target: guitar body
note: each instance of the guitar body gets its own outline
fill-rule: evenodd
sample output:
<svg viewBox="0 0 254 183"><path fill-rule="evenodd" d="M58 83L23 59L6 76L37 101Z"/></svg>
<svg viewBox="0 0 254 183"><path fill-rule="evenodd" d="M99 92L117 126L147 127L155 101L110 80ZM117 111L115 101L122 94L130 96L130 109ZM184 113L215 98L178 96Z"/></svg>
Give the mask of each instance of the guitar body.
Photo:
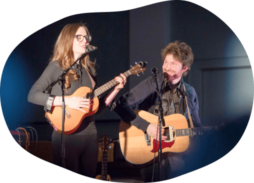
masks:
<svg viewBox="0 0 254 183"><path fill-rule="evenodd" d="M94 178L101 180L105 180L102 175L98 175ZM111 179L110 175L107 175L106 180L107 181L111 181Z"/></svg>
<svg viewBox="0 0 254 183"><path fill-rule="evenodd" d="M66 105L65 119L64 134L68 135L76 131L85 117L90 116L94 114L98 111L99 105L99 100L97 97L93 98L93 104L91 109L85 108L80 108L86 111L88 113L84 113L78 110L73 109L69 108ZM62 132L62 106L53 107L52 112L53 113L46 112L46 116L51 123L51 124L54 128L54 129L60 133ZM73 94L69 96L65 96L66 98L75 96L78 97L84 97L93 90L88 87L84 86L77 89Z"/></svg>
<svg viewBox="0 0 254 183"><path fill-rule="evenodd" d="M104 92L116 85L119 83L114 79L112 80L93 91L93 104L91 109L83 108L81 108L87 112L85 113L75 109L71 109L66 106L65 115L65 119L64 134L68 135L74 133L79 127L81 123L85 117L90 116L94 114L98 111L99 105L99 100L97 96L99 96ZM52 112L53 113L46 112L45 116L46 116L55 130L60 133L62 132L62 106L57 106L59 107L53 107ZM147 63L145 62L140 61L140 62L125 72L123 74L127 77L131 75L135 75L146 70L144 67L145 67ZM65 97L71 97L75 96L80 97L86 97L88 93L92 93L92 89L84 86L79 88L71 95Z"/></svg>
<svg viewBox="0 0 254 183"><path fill-rule="evenodd" d="M119 127L119 138L120 146L121 150L127 161L133 164L144 164L150 162L154 157L154 153L150 151L152 151L154 147L154 143L158 142L151 137L151 145L147 145L147 143L145 139L145 135L143 131L130 124L121 121ZM187 150L189 146L189 136L182 136L176 138L171 142L163 142L162 147L162 153L172 152L177 153L183 152ZM181 129L188 128L188 124L186 119L183 115L179 114L173 114L164 117L165 122L165 126L172 126L176 129ZM158 124L158 117L150 113L140 110L142 111L135 111L137 115L144 119L152 124ZM158 153L156 152L155 156L158 156ZM156 145L159 146L159 144Z"/></svg>

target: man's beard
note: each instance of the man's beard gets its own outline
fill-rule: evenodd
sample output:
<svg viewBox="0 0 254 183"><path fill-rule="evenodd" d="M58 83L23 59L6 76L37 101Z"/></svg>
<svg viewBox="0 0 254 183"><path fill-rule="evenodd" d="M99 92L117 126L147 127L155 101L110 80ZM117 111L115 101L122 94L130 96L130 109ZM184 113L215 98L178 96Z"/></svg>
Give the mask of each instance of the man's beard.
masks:
<svg viewBox="0 0 254 183"><path fill-rule="evenodd" d="M163 70L163 71L165 75L165 76L173 78L171 77L176 77L174 76L178 74L174 71L172 70Z"/></svg>
<svg viewBox="0 0 254 183"><path fill-rule="evenodd" d="M174 83L172 82L177 79L178 77L179 79L179 75L174 71L170 70L163 70L164 74L164 77L167 78L167 81L173 84L176 84Z"/></svg>

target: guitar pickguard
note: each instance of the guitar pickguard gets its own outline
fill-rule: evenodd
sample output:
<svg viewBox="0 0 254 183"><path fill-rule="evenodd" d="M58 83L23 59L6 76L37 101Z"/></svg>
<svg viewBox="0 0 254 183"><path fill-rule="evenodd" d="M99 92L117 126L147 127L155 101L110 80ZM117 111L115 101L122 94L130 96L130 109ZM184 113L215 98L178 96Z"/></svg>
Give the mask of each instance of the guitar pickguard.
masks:
<svg viewBox="0 0 254 183"><path fill-rule="evenodd" d="M161 141L161 148L163 149L167 147L171 148L174 144L175 141L169 142ZM158 141L155 139L153 139L153 148L151 152L154 153L154 152L158 152L159 148L159 141Z"/></svg>

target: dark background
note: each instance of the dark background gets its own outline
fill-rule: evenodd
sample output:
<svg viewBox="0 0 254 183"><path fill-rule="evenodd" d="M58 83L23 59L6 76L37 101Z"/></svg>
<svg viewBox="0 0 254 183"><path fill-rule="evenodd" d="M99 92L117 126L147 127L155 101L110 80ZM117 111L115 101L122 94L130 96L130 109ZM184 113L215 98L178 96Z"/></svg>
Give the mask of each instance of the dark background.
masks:
<svg viewBox="0 0 254 183"><path fill-rule="evenodd" d="M121 94L127 91L145 78L150 75L151 66L161 69L160 51L168 43L177 40L184 41L192 47L195 56L195 60L190 73L184 80L194 86L198 94L200 105L200 116L203 124L211 126L226 123L227 127L222 133L216 134L215 140L210 138L197 138L196 151L194 150L188 171L192 170L213 162L225 154L234 147L242 135L249 120L253 98L253 77L248 57L240 41L231 29L217 17L208 11L196 5L186 2L165 2L129 11L110 13L96 13L75 15L61 20L38 31L26 39L14 49L7 61L3 71L1 83L1 101L3 113L9 130L15 130L17 127L31 125L38 130L40 140L50 140L51 127L46 123L42 107L27 103L27 95L31 87L45 68L52 53L53 45L60 31L65 24L75 22L85 22L93 38L91 45L98 46L98 50L91 54L98 62L98 81L99 86L110 80L120 73L125 71L135 62L140 60L148 62L147 72L142 77L131 76L126 87ZM99 134L107 133L114 139L118 139L117 127L119 120L118 115L105 110L102 114L96 116ZM15 110L17 114L13 115L11 104L14 101L18 103ZM212 147L204 144L211 144L216 143ZM119 157L120 161L122 157L117 153Z"/></svg>

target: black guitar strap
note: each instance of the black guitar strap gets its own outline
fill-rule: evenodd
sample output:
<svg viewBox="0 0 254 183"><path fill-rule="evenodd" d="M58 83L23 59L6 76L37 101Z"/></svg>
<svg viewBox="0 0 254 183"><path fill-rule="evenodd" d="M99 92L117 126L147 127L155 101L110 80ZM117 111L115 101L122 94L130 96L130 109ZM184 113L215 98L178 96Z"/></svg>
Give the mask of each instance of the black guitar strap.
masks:
<svg viewBox="0 0 254 183"><path fill-rule="evenodd" d="M190 128L194 128L193 122L191 117L188 105L187 99L187 95L185 95L185 100L187 108L188 115L189 119L189 126ZM186 89L184 84L183 85L184 91L186 94Z"/></svg>

